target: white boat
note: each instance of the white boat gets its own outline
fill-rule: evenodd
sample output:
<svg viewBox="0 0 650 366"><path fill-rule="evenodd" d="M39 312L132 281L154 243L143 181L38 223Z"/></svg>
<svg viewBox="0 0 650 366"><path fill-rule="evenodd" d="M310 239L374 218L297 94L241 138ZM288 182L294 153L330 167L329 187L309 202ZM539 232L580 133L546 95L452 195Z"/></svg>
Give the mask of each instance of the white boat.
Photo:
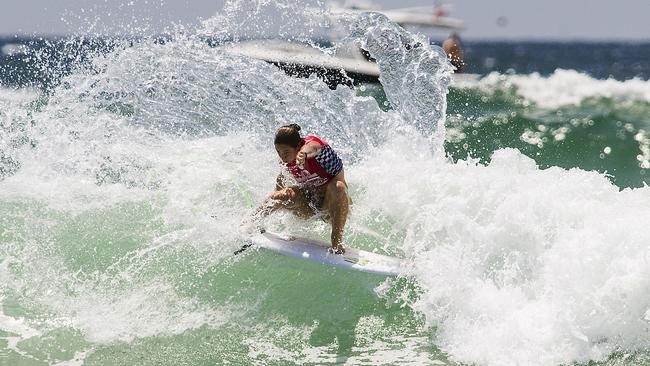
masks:
<svg viewBox="0 0 650 366"><path fill-rule="evenodd" d="M250 40L230 44L222 46L226 52L249 57L272 63L281 68L291 75L302 77L308 76L315 73L333 88L340 84L347 85L363 82L377 82L379 77L379 66L371 60L367 53L354 44L337 44L335 55L329 54L311 45L281 40ZM433 7L406 8L389 10L381 10L368 3L360 5L333 8L329 11L334 17L370 11L380 12L393 21L405 27L425 27L439 30L452 31L459 31L463 29L464 25L462 20L445 16L436 15ZM479 75L456 74L454 79L476 79Z"/></svg>
<svg viewBox="0 0 650 366"><path fill-rule="evenodd" d="M0 53L5 55L6 56L13 56L20 55L24 54L28 52L28 48L26 45L15 43L8 43L10 44L6 44L0 48Z"/></svg>

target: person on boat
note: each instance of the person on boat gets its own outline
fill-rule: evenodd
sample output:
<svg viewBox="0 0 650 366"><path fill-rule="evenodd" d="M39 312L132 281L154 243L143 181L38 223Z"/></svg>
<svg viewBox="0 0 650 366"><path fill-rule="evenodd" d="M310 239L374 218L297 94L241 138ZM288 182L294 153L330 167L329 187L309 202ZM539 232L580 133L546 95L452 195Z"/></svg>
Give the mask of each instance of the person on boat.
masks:
<svg viewBox="0 0 650 366"><path fill-rule="evenodd" d="M465 64L464 61L464 54L460 38L458 34L453 32L448 39L443 42L442 47L449 59L452 65L456 67L455 73L463 73Z"/></svg>
<svg viewBox="0 0 650 366"><path fill-rule="evenodd" d="M344 173L343 162L329 144L315 136L301 137L300 133L301 127L295 123L281 127L277 130L274 141L276 151L282 162L295 182L291 182L282 173L277 177L275 190L257 210L256 215L260 219L279 209L288 210L299 217L308 218L318 214L332 226L331 235L331 252L338 254L346 253L342 243L344 228L348 215L351 199L348 194Z"/></svg>

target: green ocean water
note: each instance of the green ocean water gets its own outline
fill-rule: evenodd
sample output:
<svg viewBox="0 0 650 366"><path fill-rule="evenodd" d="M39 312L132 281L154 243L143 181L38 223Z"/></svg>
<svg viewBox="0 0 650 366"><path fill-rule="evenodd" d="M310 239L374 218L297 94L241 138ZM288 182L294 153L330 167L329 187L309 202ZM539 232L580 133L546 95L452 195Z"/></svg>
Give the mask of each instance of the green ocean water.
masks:
<svg viewBox="0 0 650 366"><path fill-rule="evenodd" d="M410 47L421 39L378 16L365 15L356 23L355 36L382 65L382 83L331 89L315 76L297 80L270 64L228 54L199 38L180 34L173 41L144 40L112 50L58 76L61 83L44 90L0 88L0 365L583 365L635 365L648 363L650 308L649 236L650 192L645 184L650 163L650 83L640 78L600 78L580 70L556 68L543 75L533 72L495 72L453 81L445 58L437 47ZM332 268L255 249L233 256L248 238L241 221L251 214L249 199L258 204L269 194L281 169L270 139L279 123L299 122L306 133L322 136L343 156L353 206L346 228L345 245L403 258L405 275L390 278ZM327 240L330 227L317 218L305 221L281 212L264 223L270 230ZM209 19L213 34L243 26L227 16Z"/></svg>
<svg viewBox="0 0 650 366"><path fill-rule="evenodd" d="M108 193L96 193L107 203L87 208L59 202L53 209L50 198L42 201L4 195L0 208L3 228L1 238L3 276L10 276L2 288L2 365L82 364L87 365L336 364L464 364L437 347L437 327L411 306L427 292L411 277L388 279L375 275L347 272L256 250L238 258L227 255L244 242L229 236L223 240L197 235L195 225L168 219L168 206L175 197L151 192L111 203ZM579 106L564 106L554 110L539 109L511 90L497 90L489 94L477 87L453 88L448 93L446 153L455 160L478 159L478 165L489 165L494 151L511 146L534 159L542 171L548 167L577 168L611 173L606 177L620 189L641 186L647 178L636 157L641 152L637 136L644 123L646 102L617 103L605 98L584 100ZM347 235L348 245L404 257L400 244L409 238L413 227L390 214L365 206L364 187L352 187L352 196L362 207L355 213ZM198 204L194 209L196 216L208 216L211 204L225 205L230 213L246 212L248 202L227 184L231 174L224 170L213 175L219 183L208 183L207 204ZM645 352L618 352L590 365L631 365L648 360ZM381 88L369 84L356 94L372 95L387 112ZM328 235L326 225L312 222L302 229L324 240ZM241 184L248 188L269 186L268 182L257 182L254 173L244 173ZM296 227L302 224L283 216L281 227ZM209 197L226 189L231 192L214 200ZM228 226L208 231L218 236ZM245 143L235 148L244 151L249 148ZM85 201L92 199L83 196L71 199ZM563 140L553 137L563 132Z"/></svg>
<svg viewBox="0 0 650 366"><path fill-rule="evenodd" d="M13 276L24 279L23 285L12 283L3 293L3 315L43 327L37 335L21 340L1 354L3 365L37 365L52 364L81 357L87 365L169 364L273 364L363 362L366 355L385 352L396 358L430 360L445 357L430 342L431 330L425 328L421 316L403 308L403 303L390 298L397 289L416 289L408 279L394 280L388 293L380 297L374 289L386 280L381 276L348 272L252 249L244 258L231 258L215 266L204 265L205 258L182 245L171 248L152 248L148 243L180 228L166 226L160 220L160 213L145 202L80 213L72 216L37 206L4 202L1 207L5 225L2 241L4 263ZM157 311L170 311L167 332L140 337L119 333L109 335L118 339L105 344L89 341L75 324L68 324L38 303L61 297L102 306L77 307L68 315L75 316L76 311L87 313L92 324L78 324L102 337L102 327L113 328L109 321L116 316L144 316L140 326L156 328ZM14 255L34 248L16 248L19 237L42 243L30 255L44 267L36 266L40 277L36 282L30 265L13 262ZM218 317L203 316L197 324L175 311L195 311L202 308L220 309ZM180 298L156 303L152 308L137 301L139 297L156 298L158 291L173 293ZM174 321L189 321L192 325L178 334L174 330ZM48 257L55 257L67 274L57 273ZM2 335L6 343L21 335L6 330ZM130 296L130 289L141 287L136 295ZM356 241L356 247L363 247L363 237ZM132 253L147 250L147 255L136 256ZM116 293L127 301L112 297ZM179 299L191 299L191 305ZM165 286L153 285L164 280Z"/></svg>
<svg viewBox="0 0 650 366"><path fill-rule="evenodd" d="M595 95L586 97L575 104L561 105L550 108L540 107L532 100L517 93L517 86L494 82L492 90L482 87L452 87L447 96L447 136L445 146L446 153L455 160L473 158L488 164L494 151L504 148L514 148L533 159L542 169L555 166L567 169L576 168L599 172L608 176L613 183L621 188L640 187L648 183L647 173L650 167L646 163L648 155L648 134L650 105L648 101ZM383 91L379 85L367 85L359 94L373 96L386 111L391 108Z"/></svg>
<svg viewBox="0 0 650 366"><path fill-rule="evenodd" d="M458 126L465 139L448 141L447 150L455 157L462 158L465 150L471 156L487 161L494 150L505 147L512 147L531 157L543 168L554 166L566 168L578 168L597 171L610 176L613 183L622 188L639 187L648 182L647 169L637 158L647 147L647 133L649 105L647 101L631 101L621 102L602 97L587 98L578 105L564 106L549 110L541 110L525 105L525 99L507 93L494 97L485 105L482 93L467 91L451 92L449 102L450 126ZM466 112L467 105L477 106L476 111Z"/></svg>

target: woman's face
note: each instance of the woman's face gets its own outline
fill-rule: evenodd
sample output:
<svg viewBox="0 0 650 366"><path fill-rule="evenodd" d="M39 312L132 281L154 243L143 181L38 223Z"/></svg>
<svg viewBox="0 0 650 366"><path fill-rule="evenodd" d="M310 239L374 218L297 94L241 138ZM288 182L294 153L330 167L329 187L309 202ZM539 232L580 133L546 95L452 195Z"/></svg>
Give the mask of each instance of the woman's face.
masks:
<svg viewBox="0 0 650 366"><path fill-rule="evenodd" d="M298 147L294 148L288 145L280 144L276 144L275 147L279 157L285 164L293 161L296 159L299 149Z"/></svg>

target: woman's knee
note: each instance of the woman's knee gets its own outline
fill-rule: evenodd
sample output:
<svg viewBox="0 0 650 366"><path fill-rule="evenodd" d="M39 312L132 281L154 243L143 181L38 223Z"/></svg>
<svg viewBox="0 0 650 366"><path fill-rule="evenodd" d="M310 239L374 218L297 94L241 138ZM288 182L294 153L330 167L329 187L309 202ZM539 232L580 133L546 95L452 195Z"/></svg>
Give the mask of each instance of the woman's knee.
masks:
<svg viewBox="0 0 650 366"><path fill-rule="evenodd" d="M334 182L330 183L330 187L333 191L335 193L338 195L339 194L344 193L347 191L347 187L345 183L341 181L332 181Z"/></svg>
<svg viewBox="0 0 650 366"><path fill-rule="evenodd" d="M328 187L328 194L334 199L338 201L343 199L343 198L348 196L347 193L347 186L344 182L340 181L332 181Z"/></svg>

